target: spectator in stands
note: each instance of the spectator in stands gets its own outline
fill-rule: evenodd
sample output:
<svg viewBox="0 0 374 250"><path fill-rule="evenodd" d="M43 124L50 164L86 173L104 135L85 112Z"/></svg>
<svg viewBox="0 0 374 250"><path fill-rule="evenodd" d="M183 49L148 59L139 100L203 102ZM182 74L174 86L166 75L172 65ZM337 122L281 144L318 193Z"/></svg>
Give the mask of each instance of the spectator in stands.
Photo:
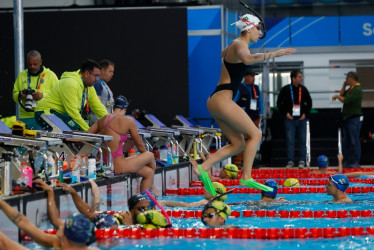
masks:
<svg viewBox="0 0 374 250"><path fill-rule="evenodd" d="M140 186L140 191L143 191L147 189L151 189L159 197L159 192L153 183L154 173L156 166L153 153L147 151L139 134L135 123L133 119L125 115L129 104L125 96L120 96L115 99L113 114L108 114L97 121L88 131L90 133L96 133L113 136L113 140L109 142L103 142L111 149L115 173L135 173L143 177ZM130 133L131 137L137 149L139 150L140 154L124 158L122 146L127 139L127 133ZM104 162L108 162L108 153L104 149Z"/></svg>
<svg viewBox="0 0 374 250"><path fill-rule="evenodd" d="M25 123L27 129L41 130L40 126L36 123L34 115L34 109L36 105L40 100L46 96L51 89L58 81L58 79L55 73L42 65L42 60L41 55L37 50L32 50L27 53L26 60L27 68L19 74L14 84L13 93L13 99L15 102L20 104L19 115L19 120ZM32 95L32 100L28 100L27 105L26 104L26 99L28 92Z"/></svg>
<svg viewBox="0 0 374 250"><path fill-rule="evenodd" d="M342 203L350 203L353 201L346 195L345 191L348 189L349 185L349 181L346 175L340 174L336 174L329 177L329 180L326 186L327 194L333 196L333 202Z"/></svg>
<svg viewBox="0 0 374 250"><path fill-rule="evenodd" d="M89 220L88 218L81 214L76 213L68 217L65 222L61 220L57 226L58 230L56 235L46 233L41 230L30 222L28 218L20 213L0 198L0 209L2 209L5 215L18 227L29 236L37 243L45 247L57 249L99 249L97 248L87 248L87 246L95 241L95 237L93 224ZM26 249L17 243L13 242L6 238L0 232L0 245L1 249Z"/></svg>
<svg viewBox="0 0 374 250"><path fill-rule="evenodd" d="M220 149L208 159L194 169L195 173L199 176L208 192L214 194L214 189L209 178L208 173L213 165L244 150L243 169L243 174L239 184L254 188L263 189L270 191L270 188L259 183L254 180L251 173L254 159L258 145L261 139L261 134L245 111L242 109L232 100L235 96L238 88L249 65L265 61L271 58L292 54L296 51L291 48L282 49L271 53L263 53L251 54L249 48L250 42L255 43L264 36L264 27L259 19L263 18L249 14L245 14L235 23L237 28L241 31L240 37L232 41L221 53L222 60L221 72L217 86L207 101L207 107L209 112L218 124L230 143ZM244 136L249 139L245 141Z"/></svg>
<svg viewBox="0 0 374 250"><path fill-rule="evenodd" d="M107 114L107 112L104 106L97 97L95 89L93 87L94 84L100 76L100 65L96 62L89 59L84 62L79 70L72 72L64 72L61 77L60 81L52 88L48 95L39 102L35 110L35 116L36 120L41 127L46 130L50 129L50 126L40 117L42 113L50 114L50 113L54 114L64 121L72 130L78 130L87 131L89 128L88 122L90 114L89 113L91 109L99 119Z"/></svg>
<svg viewBox="0 0 374 250"><path fill-rule="evenodd" d="M101 69L100 78L99 80L95 82L94 87L96 91L98 97L107 110L108 114L113 112L114 99L113 94L109 86L108 87L108 82L112 79L114 72L114 67L115 67L114 63L109 60L105 59L100 62ZM97 120L97 116L91 115L90 125L94 124Z"/></svg>
<svg viewBox="0 0 374 250"><path fill-rule="evenodd" d="M346 74L346 79L340 91L340 95L334 95L331 100L338 100L343 103L343 108L342 112L343 118L342 128L343 134L343 154L345 158L345 162L343 162L343 167L360 167L361 150L360 137L360 131L362 124L363 119L361 107L362 103L362 88L360 83L358 83L358 76L356 72L351 71ZM354 152L352 156L352 151Z"/></svg>
<svg viewBox="0 0 374 250"><path fill-rule="evenodd" d="M306 156L306 123L312 107L312 101L308 89L302 85L303 79L303 73L299 70L292 70L290 76L291 80L291 84L284 86L281 90L277 100L277 106L281 115L285 118L284 123L285 127L287 150L287 154L288 162L286 166L288 168L294 167L295 138L297 133L299 148L299 159L298 168L305 168Z"/></svg>

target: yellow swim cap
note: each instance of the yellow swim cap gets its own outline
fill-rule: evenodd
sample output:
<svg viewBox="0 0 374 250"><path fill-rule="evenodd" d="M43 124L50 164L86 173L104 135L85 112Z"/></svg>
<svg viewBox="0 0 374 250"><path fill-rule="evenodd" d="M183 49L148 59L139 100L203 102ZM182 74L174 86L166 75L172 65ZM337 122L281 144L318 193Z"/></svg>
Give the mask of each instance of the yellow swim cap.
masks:
<svg viewBox="0 0 374 250"><path fill-rule="evenodd" d="M226 172L228 176L232 179L238 178L238 167L236 165L232 164L227 164L226 166L225 164L225 168L224 166Z"/></svg>
<svg viewBox="0 0 374 250"><path fill-rule="evenodd" d="M150 210L140 214L136 217L137 222L143 225L143 228L163 228L167 226L168 226L168 222L164 215L159 212L159 211L154 210Z"/></svg>
<svg viewBox="0 0 374 250"><path fill-rule="evenodd" d="M226 204L222 201L220 201L214 200L209 207L214 208L219 215L223 218L225 219L229 216L231 215L231 210L230 206Z"/></svg>
<svg viewBox="0 0 374 250"><path fill-rule="evenodd" d="M286 180L285 180L283 184L283 186L288 187L299 187L300 185L299 181L297 180L299 179L294 178L290 178Z"/></svg>
<svg viewBox="0 0 374 250"><path fill-rule="evenodd" d="M226 192L226 189L224 185L218 182L214 182L212 183L217 194L216 196L217 196ZM220 201L223 201L227 199L227 195L224 195L219 198Z"/></svg>

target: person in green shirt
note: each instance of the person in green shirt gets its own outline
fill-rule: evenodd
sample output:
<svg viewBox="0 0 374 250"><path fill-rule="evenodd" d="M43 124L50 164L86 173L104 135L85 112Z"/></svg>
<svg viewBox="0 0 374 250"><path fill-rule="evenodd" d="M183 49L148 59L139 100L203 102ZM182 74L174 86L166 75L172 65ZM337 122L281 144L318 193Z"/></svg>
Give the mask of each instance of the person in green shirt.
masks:
<svg viewBox="0 0 374 250"><path fill-rule="evenodd" d="M99 119L107 114L106 108L99 99L93 86L96 81L100 78L100 65L94 60L89 59L84 62L79 70L72 72L64 72L61 77L60 81L51 89L49 94L37 104L35 111L35 118L39 125L45 130L50 130L50 126L40 117L43 112L47 114L54 114L64 121L72 130L76 130L87 131L89 128L88 122L90 114L90 109Z"/></svg>
<svg viewBox="0 0 374 250"><path fill-rule="evenodd" d="M50 90L58 81L58 79L55 73L42 65L42 60L41 55L37 50L32 50L27 53L26 59L27 69L23 70L18 76L14 84L13 92L12 93L14 101L20 105L19 114L19 120L25 123L28 129L41 129L39 125L36 122L34 116L34 109L37 103L47 95ZM26 100L28 92L29 93L29 97L33 97Z"/></svg>
<svg viewBox="0 0 374 250"><path fill-rule="evenodd" d="M360 167L361 148L360 139L360 131L362 124L363 119L361 107L362 103L362 88L360 83L358 83L358 75L355 71L351 71L346 74L346 81L344 82L339 94L332 97L332 101L337 99L343 103L343 108L342 112L343 118L342 126L343 138L343 149L342 147L344 158L343 167ZM352 155L352 149L354 153Z"/></svg>

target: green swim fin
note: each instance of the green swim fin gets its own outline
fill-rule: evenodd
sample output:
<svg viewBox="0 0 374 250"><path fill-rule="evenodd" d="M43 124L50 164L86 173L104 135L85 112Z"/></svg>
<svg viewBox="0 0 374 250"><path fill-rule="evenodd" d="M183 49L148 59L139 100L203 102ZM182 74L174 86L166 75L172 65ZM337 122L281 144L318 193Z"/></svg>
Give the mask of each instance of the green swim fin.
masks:
<svg viewBox="0 0 374 250"><path fill-rule="evenodd" d="M257 189L260 189L264 191L271 192L273 191L273 188L267 186L260 183L256 181L252 178L247 180L240 179L240 183L244 184L249 187Z"/></svg>
<svg viewBox="0 0 374 250"><path fill-rule="evenodd" d="M216 196L216 191L209 177L208 173L203 170L201 166L202 165L198 165L197 167L201 175L200 177L199 177L202 182L203 183L206 190L208 192L214 196Z"/></svg>

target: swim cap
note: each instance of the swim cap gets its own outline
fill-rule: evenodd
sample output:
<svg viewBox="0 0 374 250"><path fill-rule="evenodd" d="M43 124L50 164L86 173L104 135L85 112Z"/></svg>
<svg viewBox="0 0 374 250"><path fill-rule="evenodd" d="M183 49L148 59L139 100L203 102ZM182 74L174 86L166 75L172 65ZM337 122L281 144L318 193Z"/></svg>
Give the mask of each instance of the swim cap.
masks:
<svg viewBox="0 0 374 250"><path fill-rule="evenodd" d="M222 201L215 200L208 206L204 209L203 214L205 210L209 208L214 208L219 215L223 218L225 219L229 216L231 215L231 210L230 206L226 204Z"/></svg>
<svg viewBox="0 0 374 250"><path fill-rule="evenodd" d="M217 196L226 192L226 189L224 185L218 182L212 182L214 188L217 194L216 196ZM220 201L223 201L227 199L227 195L224 195L219 198Z"/></svg>
<svg viewBox="0 0 374 250"><path fill-rule="evenodd" d="M274 189L273 190L272 192L266 191L261 190L263 191L261 191L263 195L265 195L275 198L277 195L278 189L278 185L276 181L272 179L270 179L268 180L263 184Z"/></svg>
<svg viewBox="0 0 374 250"><path fill-rule="evenodd" d="M150 210L140 214L136 217L136 221L144 226L142 227L144 228L164 228L168 226L168 222L166 218L163 214L158 211L154 210Z"/></svg>
<svg viewBox="0 0 374 250"><path fill-rule="evenodd" d="M115 218L111 215L106 213L102 213L98 215L93 219L93 222L97 229L109 228L112 227L114 225L118 225L118 223Z"/></svg>
<svg viewBox="0 0 374 250"><path fill-rule="evenodd" d="M65 222L64 230L64 234L67 238L69 240L78 244L85 243L89 240L92 235L93 229L93 225L89 219L85 216L79 213L74 213L74 214L67 218Z"/></svg>
<svg viewBox="0 0 374 250"><path fill-rule="evenodd" d="M250 14L246 14L242 16L241 16L239 20L232 24L232 25L235 24L235 25L241 32L249 29L253 27L258 25L261 21L255 16Z"/></svg>
<svg viewBox="0 0 374 250"><path fill-rule="evenodd" d="M294 178L290 178L286 180L285 180L283 184L283 186L288 187L299 187L300 185L299 181L297 180L299 179Z"/></svg>
<svg viewBox="0 0 374 250"><path fill-rule="evenodd" d="M349 181L346 175L340 174L336 174L331 176L330 175L330 179L334 185L337 189L343 192L345 192L349 186Z"/></svg>
<svg viewBox="0 0 374 250"><path fill-rule="evenodd" d="M238 167L236 165L232 164L226 164L225 167L224 167L227 174L231 179L234 179L238 177Z"/></svg>
<svg viewBox="0 0 374 250"><path fill-rule="evenodd" d="M121 95L117 97L116 97L114 102L114 106L113 106L114 108L127 109L129 105L129 104L125 96Z"/></svg>
<svg viewBox="0 0 374 250"><path fill-rule="evenodd" d="M136 205L137 204L142 201L147 199L145 198L147 197L145 197L141 194L137 194L132 196L128 199L128 204L129 210L132 210Z"/></svg>
<svg viewBox="0 0 374 250"><path fill-rule="evenodd" d="M320 155L318 158L317 163L318 161L318 167L320 168L324 168L328 166L329 162L327 156L323 155Z"/></svg>
<svg viewBox="0 0 374 250"><path fill-rule="evenodd" d="M142 195L147 199L150 204L152 208L156 206L156 204L149 196L146 192L145 190L140 194ZM148 190L148 192L150 192L152 196L156 199L156 197L154 193L152 192L154 191Z"/></svg>

